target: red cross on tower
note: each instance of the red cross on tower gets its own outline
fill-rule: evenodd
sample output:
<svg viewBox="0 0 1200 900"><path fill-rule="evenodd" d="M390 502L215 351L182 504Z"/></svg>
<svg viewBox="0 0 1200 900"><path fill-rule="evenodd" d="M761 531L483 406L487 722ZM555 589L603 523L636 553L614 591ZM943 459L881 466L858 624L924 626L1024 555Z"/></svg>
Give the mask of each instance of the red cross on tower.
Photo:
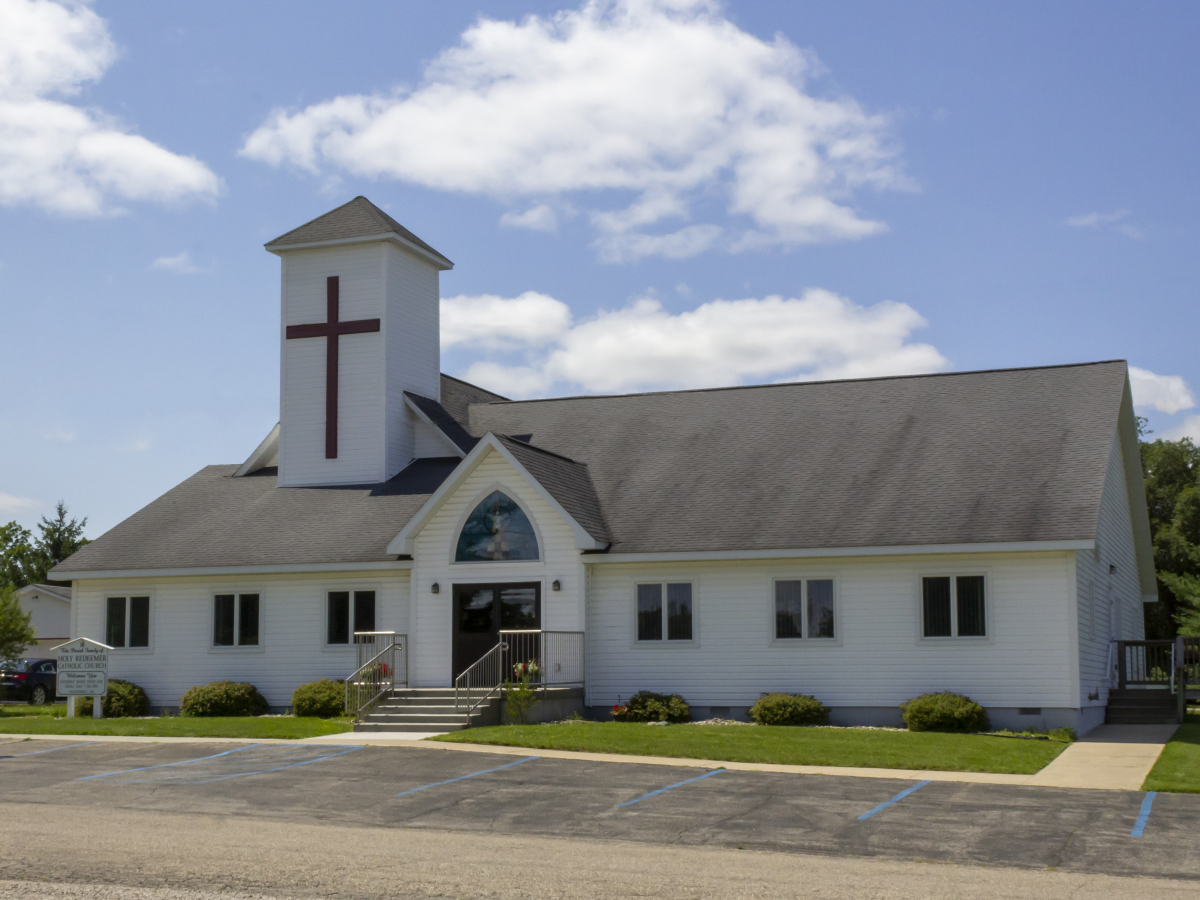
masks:
<svg viewBox="0 0 1200 900"><path fill-rule="evenodd" d="M292 325L286 326L286 339L325 337L327 341L326 354L326 404L325 459L337 459L338 377L339 335L375 332L380 332L380 319L376 318L343 322L339 322L339 276L329 276L327 280L327 323Z"/></svg>

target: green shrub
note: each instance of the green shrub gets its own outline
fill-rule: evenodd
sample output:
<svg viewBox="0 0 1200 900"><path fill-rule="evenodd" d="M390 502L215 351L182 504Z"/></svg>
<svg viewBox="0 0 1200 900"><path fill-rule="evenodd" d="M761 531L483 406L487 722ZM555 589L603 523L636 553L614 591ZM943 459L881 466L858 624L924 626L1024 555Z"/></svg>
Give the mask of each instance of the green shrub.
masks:
<svg viewBox="0 0 1200 900"><path fill-rule="evenodd" d="M759 698L748 712L750 718L759 725L792 726L815 725L826 725L829 721L829 711L821 702L812 696L771 693Z"/></svg>
<svg viewBox="0 0 1200 900"><path fill-rule="evenodd" d="M144 689L133 683L118 679L108 679L108 694L102 698L102 713L105 718L135 717L147 715L149 707L149 699ZM90 717L93 713L93 697L76 697L75 713L76 717Z"/></svg>
<svg viewBox="0 0 1200 900"><path fill-rule="evenodd" d="M900 708L904 722L910 731L973 732L982 732L990 730L990 722L984 708L963 695L948 692L923 695L902 704Z"/></svg>
<svg viewBox="0 0 1200 900"><path fill-rule="evenodd" d="M269 704L252 684L222 681L190 688L181 699L181 715L200 717L233 716L250 716L266 714L269 710Z"/></svg>
<svg viewBox="0 0 1200 900"><path fill-rule="evenodd" d="M299 686L292 695L293 712L297 716L309 716L323 718L330 718L345 715L345 682L328 679L322 679Z"/></svg>
<svg viewBox="0 0 1200 900"><path fill-rule="evenodd" d="M688 704L677 694L665 695L647 691L639 691L624 705L618 705L613 708L613 716L616 721L640 723L658 721L677 723L690 721L692 717Z"/></svg>

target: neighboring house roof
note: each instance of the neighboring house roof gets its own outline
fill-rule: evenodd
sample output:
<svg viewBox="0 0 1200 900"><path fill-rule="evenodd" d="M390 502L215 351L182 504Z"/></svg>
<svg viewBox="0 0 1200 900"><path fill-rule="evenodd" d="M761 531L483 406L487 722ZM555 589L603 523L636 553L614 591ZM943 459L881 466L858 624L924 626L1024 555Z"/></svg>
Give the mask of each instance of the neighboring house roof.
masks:
<svg viewBox="0 0 1200 900"><path fill-rule="evenodd" d="M419 460L381 485L277 489L274 468L232 479L236 466L210 466L92 543L54 570L56 578L83 571L379 562L394 558L396 544L438 500L432 499L481 457L479 441L489 434L577 524L588 541L613 553L692 553L1086 542L1095 539L1108 462L1119 427L1125 454L1136 454L1136 435L1124 361L1069 366L532 401L510 401L443 375L441 406L426 398L409 397L461 447L464 441L449 419L465 425L474 445L464 458ZM1140 468L1136 459L1126 460L1132 506L1138 504ZM1133 510L1136 540L1149 548L1144 511Z"/></svg>
<svg viewBox="0 0 1200 900"><path fill-rule="evenodd" d="M458 464L459 458L417 460L386 483L376 485L277 488L277 468L266 468L245 477L232 477L237 465L208 466L95 540L55 568L55 575L70 578L73 572L246 567L386 562L396 558L385 552L387 544Z"/></svg>
<svg viewBox="0 0 1200 900"><path fill-rule="evenodd" d="M449 260L363 196L359 195L352 200L280 236L264 245L268 250L279 251L317 244L348 241L357 238L368 238L389 234L396 234L404 241L426 251L436 257L448 267L454 266Z"/></svg>
<svg viewBox="0 0 1200 900"><path fill-rule="evenodd" d="M70 602L72 598L71 593L71 588L67 586L40 583L36 584L26 585L17 591L18 598L35 592L42 593L55 598Z"/></svg>
<svg viewBox="0 0 1200 900"><path fill-rule="evenodd" d="M470 433L529 434L533 444L587 464L613 540L612 552L654 553L1094 540L1106 471L1127 380L1124 361L1068 366L612 396L593 396L471 405Z"/></svg>

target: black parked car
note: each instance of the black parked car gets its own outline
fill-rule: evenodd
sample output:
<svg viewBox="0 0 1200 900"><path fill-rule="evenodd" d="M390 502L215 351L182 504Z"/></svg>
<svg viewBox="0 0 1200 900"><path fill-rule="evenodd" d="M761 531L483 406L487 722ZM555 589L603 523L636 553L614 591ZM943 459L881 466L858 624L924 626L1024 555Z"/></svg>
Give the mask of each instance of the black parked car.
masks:
<svg viewBox="0 0 1200 900"><path fill-rule="evenodd" d="M32 705L40 706L52 703L56 700L56 659L22 659L0 663L0 699L11 700L23 700Z"/></svg>

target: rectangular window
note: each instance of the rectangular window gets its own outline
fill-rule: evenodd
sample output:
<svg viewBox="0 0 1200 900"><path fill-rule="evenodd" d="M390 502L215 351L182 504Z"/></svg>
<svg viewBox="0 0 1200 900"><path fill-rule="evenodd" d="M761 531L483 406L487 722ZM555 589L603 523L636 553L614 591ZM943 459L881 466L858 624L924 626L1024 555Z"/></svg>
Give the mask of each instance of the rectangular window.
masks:
<svg viewBox="0 0 1200 900"><path fill-rule="evenodd" d="M105 643L114 648L136 648L149 646L149 597L108 597L106 607Z"/></svg>
<svg viewBox="0 0 1200 900"><path fill-rule="evenodd" d="M376 631L376 591L330 591L327 595L327 644L350 644L355 632Z"/></svg>
<svg viewBox="0 0 1200 900"><path fill-rule="evenodd" d="M782 640L810 638L815 639L831 639L835 637L834 616L834 588L832 579L808 579L804 580L775 580L775 639Z"/></svg>
<svg viewBox="0 0 1200 900"><path fill-rule="evenodd" d="M986 637L985 577L981 575L923 577L922 585L923 636L929 638L952 637Z"/></svg>
<svg viewBox="0 0 1200 900"><path fill-rule="evenodd" d="M691 582L640 584L636 586L637 612L637 640L641 642L648 641L662 641L665 635L667 641L691 641L693 637L693 595Z"/></svg>
<svg viewBox="0 0 1200 900"><path fill-rule="evenodd" d="M126 611L127 597L108 597L107 602L106 642L110 647L121 648L126 646Z"/></svg>
<svg viewBox="0 0 1200 900"><path fill-rule="evenodd" d="M256 593L234 594L214 595L214 645L219 647L248 646L258 646L260 642L260 595Z"/></svg>

